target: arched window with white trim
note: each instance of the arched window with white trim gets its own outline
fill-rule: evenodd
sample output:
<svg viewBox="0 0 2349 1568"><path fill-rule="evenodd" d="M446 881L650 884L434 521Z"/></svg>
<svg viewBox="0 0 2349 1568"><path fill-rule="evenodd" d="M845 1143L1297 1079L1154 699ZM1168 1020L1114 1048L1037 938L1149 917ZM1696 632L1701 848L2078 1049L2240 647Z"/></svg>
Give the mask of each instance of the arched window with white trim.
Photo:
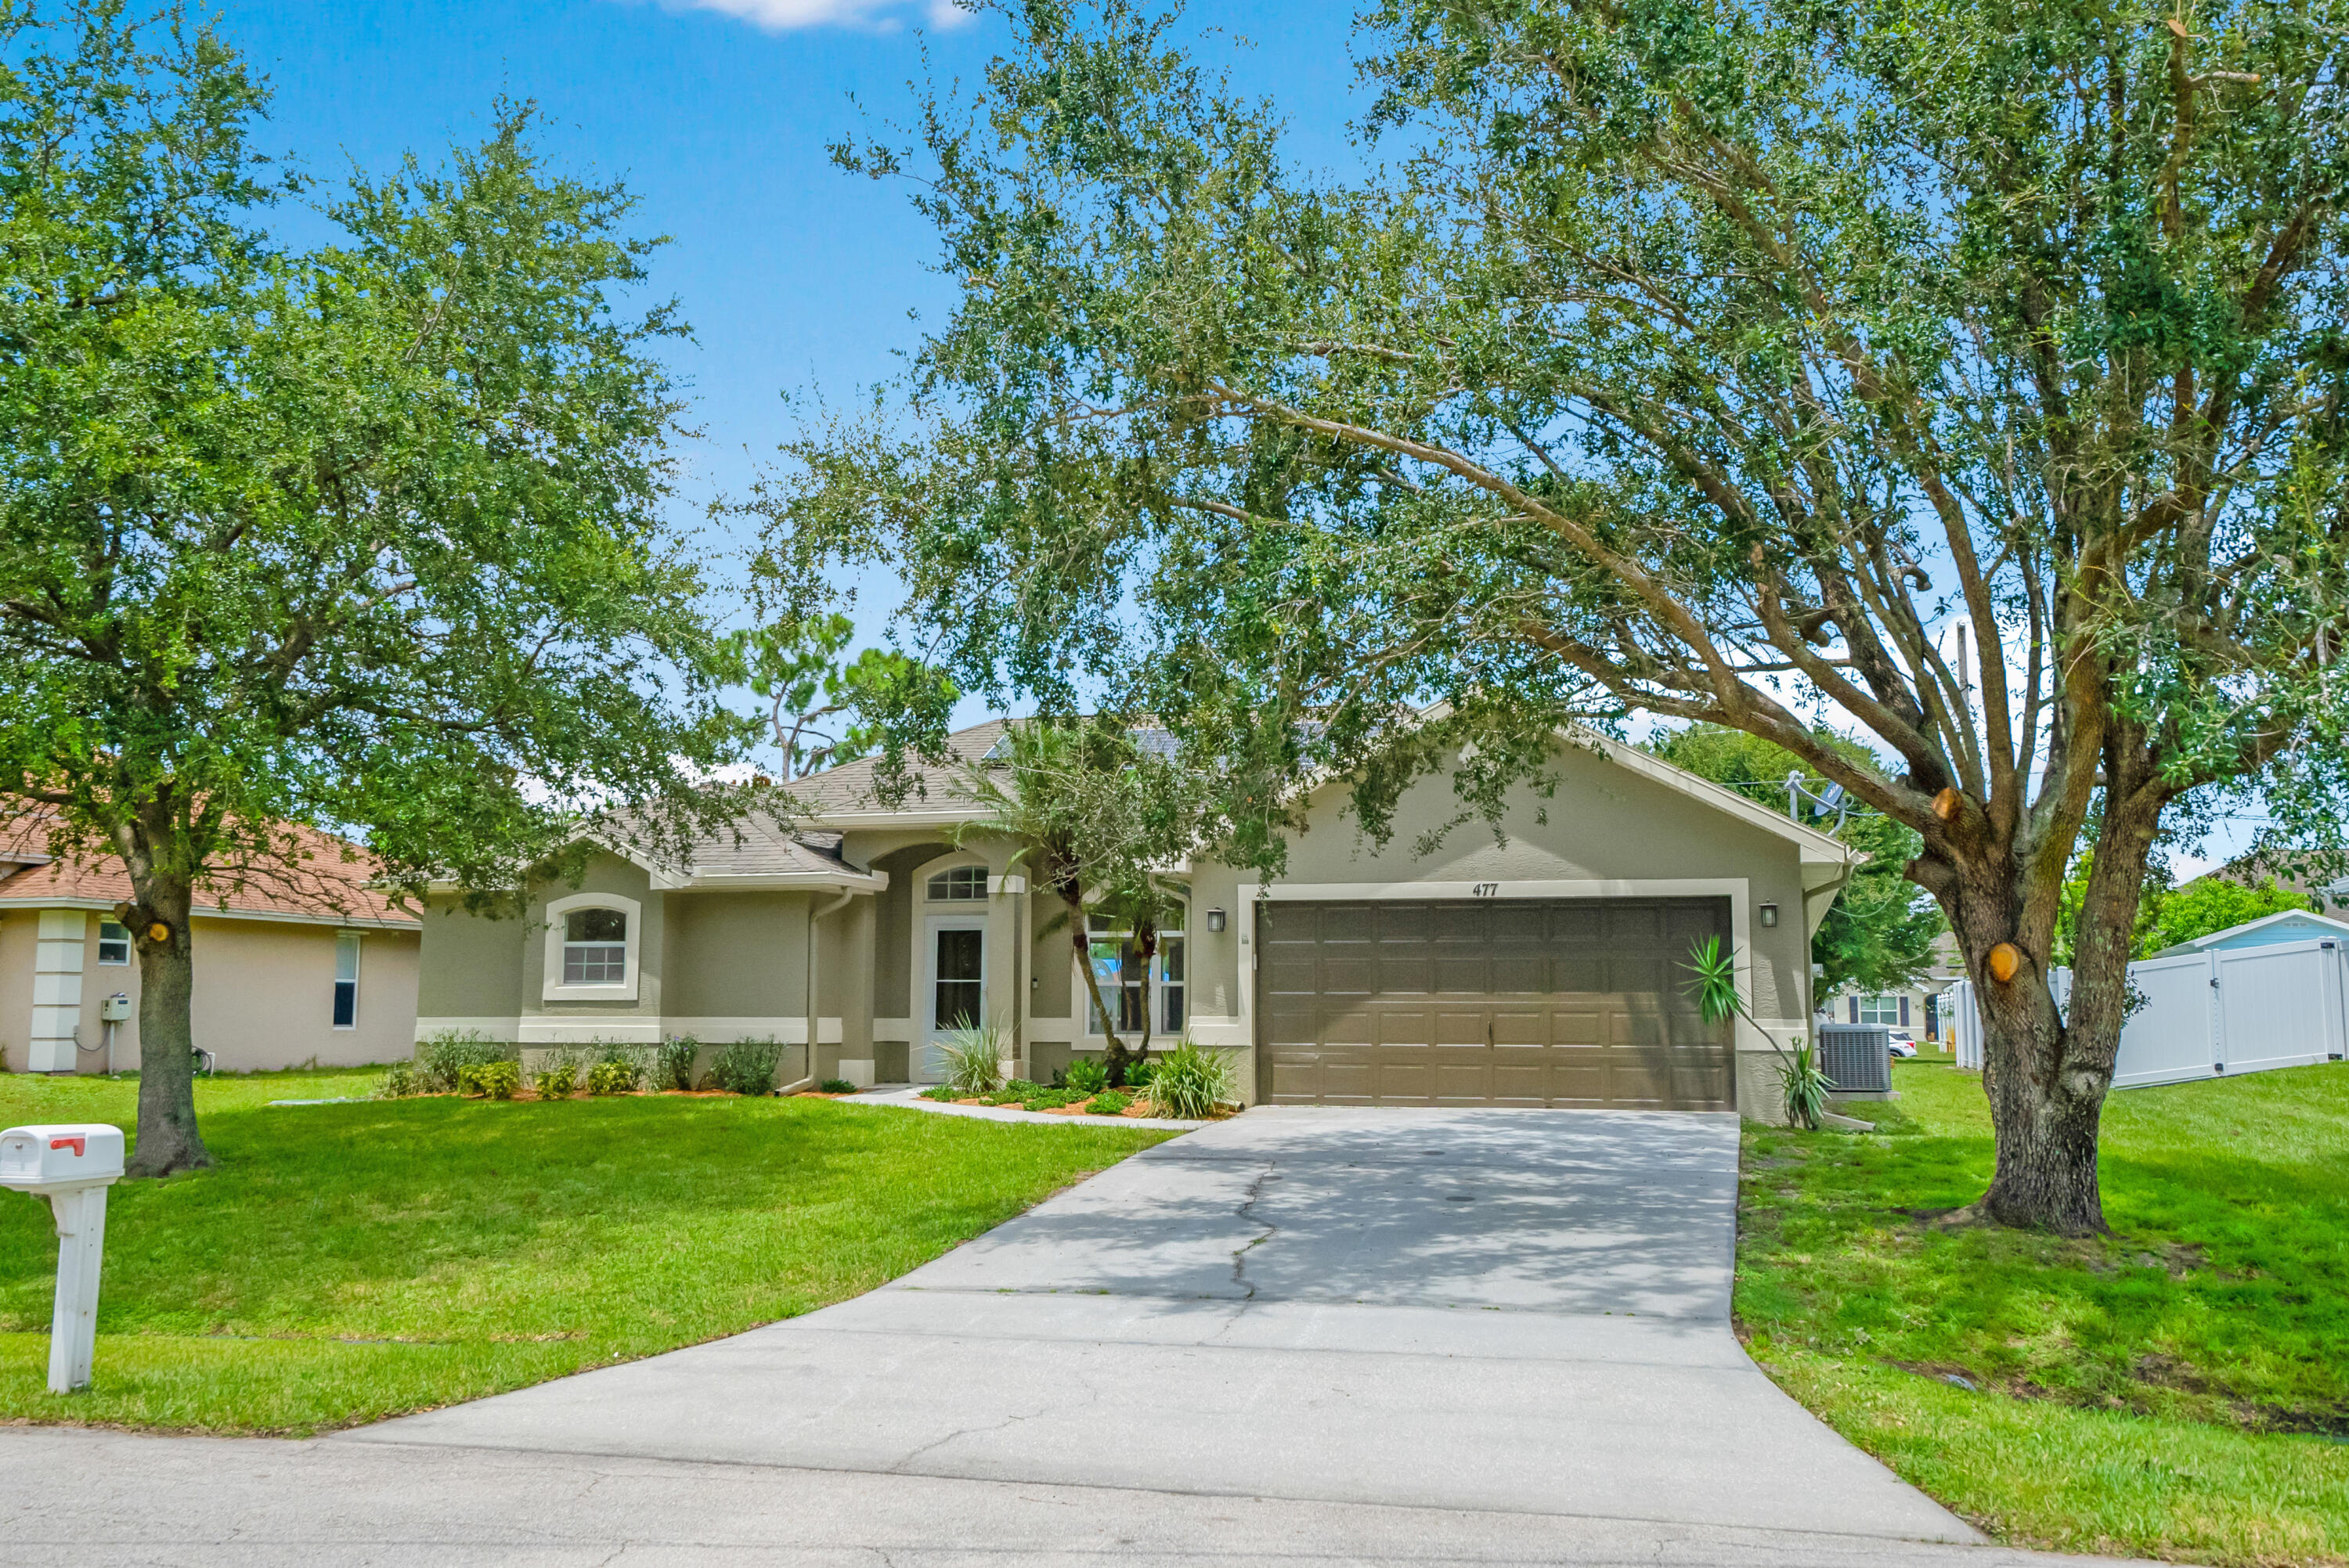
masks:
<svg viewBox="0 0 2349 1568"><path fill-rule="evenodd" d="M969 864L953 867L931 875L926 883L926 900L930 903L957 903L983 901L987 897L988 872L984 864Z"/></svg>
<svg viewBox="0 0 2349 1568"><path fill-rule="evenodd" d="M638 902L615 893L579 893L551 901L546 907L544 997L550 1000L636 1001L644 914Z"/></svg>

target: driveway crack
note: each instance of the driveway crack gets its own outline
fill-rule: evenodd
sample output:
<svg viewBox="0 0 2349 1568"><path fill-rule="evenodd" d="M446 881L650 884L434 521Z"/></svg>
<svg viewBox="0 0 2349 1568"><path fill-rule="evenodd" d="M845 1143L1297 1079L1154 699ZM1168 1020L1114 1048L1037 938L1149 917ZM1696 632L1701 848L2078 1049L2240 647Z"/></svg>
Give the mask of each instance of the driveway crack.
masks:
<svg viewBox="0 0 2349 1568"><path fill-rule="evenodd" d="M1269 1161L1250 1184L1245 1198L1235 1212L1244 1222L1262 1226L1261 1233L1233 1251L1233 1284L1246 1286L1246 1299L1253 1299L1257 1289L1256 1284L1246 1278L1247 1253L1277 1235L1278 1227L1270 1221L1258 1219L1252 1212L1264 1195L1264 1188L1269 1181L1278 1179L1274 1166Z"/></svg>

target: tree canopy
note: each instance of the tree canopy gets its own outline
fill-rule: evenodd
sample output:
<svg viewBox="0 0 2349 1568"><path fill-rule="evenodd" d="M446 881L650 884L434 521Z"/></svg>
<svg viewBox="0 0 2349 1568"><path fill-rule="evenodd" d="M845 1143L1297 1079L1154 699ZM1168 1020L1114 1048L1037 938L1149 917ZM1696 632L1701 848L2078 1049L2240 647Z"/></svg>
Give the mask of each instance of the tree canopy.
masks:
<svg viewBox="0 0 2349 1568"><path fill-rule="evenodd" d="M778 562L880 558L899 568L962 685L1058 693L1091 681L1218 751L1247 749L1362 779L1371 822L1415 705L1450 698L1452 734L1540 735L1560 715L1645 712L1758 735L1920 838L1907 873L1940 903L1982 994L1998 1165L1980 1213L2072 1233L2100 1228L2095 1132L2127 1004L2128 937L2149 846L2187 791L2257 790L2286 832L2339 843L2344 710L2335 665L2348 594L2343 185L2349 173L2345 0L2231 0L2168 15L2082 0L1987 7L1948 0L1729 0L1639 8L1576 0L1382 0L1363 17L1358 47L1374 99L1361 176L1319 175L1286 159L1277 106L1241 98L1131 0L1002 0L1013 40L967 100L935 93L908 124L842 147L849 170L907 177L959 297L886 419L815 430L791 449L798 475L768 496ZM2066 1011L2045 984L2065 872L2093 810L2096 842ZM1826 745L1820 722L1859 726L1883 767Z"/></svg>
<svg viewBox="0 0 2349 1568"><path fill-rule="evenodd" d="M313 191L254 150L265 89L214 32L170 12L140 23L111 2L41 14L20 3L0 11L0 787L55 809L59 853L120 855L136 892L123 912L141 963L140 1171L204 1163L189 1085L191 913L224 886L282 869L296 822L359 835L398 888L440 877L494 889L562 846L583 815L626 803L637 831L690 830L728 809L724 793L688 789L683 773L730 756L740 725L716 706L698 567L664 515L682 405L658 356L685 330L667 304L636 305L653 244L629 236L626 193L551 171L530 144L528 108L506 105L482 145L368 178L319 204L336 236L313 249L288 246L266 224L268 202Z"/></svg>

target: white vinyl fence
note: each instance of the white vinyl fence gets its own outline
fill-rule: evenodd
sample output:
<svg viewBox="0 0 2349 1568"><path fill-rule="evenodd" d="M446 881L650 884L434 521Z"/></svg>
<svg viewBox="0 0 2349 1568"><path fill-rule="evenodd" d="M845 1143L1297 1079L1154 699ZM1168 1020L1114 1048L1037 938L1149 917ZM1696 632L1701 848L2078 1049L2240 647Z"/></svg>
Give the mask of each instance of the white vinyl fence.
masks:
<svg viewBox="0 0 2349 1568"><path fill-rule="evenodd" d="M2129 965L2130 983L2143 999L2124 1027L2112 1086L2118 1089L2338 1060L2349 1050L2349 951L2329 938L2143 960ZM1982 1061L1982 1028L1971 981L1960 981L1946 995L1960 1065L1979 1070ZM2050 975L2059 1009L2069 1003L2071 974L2061 968Z"/></svg>

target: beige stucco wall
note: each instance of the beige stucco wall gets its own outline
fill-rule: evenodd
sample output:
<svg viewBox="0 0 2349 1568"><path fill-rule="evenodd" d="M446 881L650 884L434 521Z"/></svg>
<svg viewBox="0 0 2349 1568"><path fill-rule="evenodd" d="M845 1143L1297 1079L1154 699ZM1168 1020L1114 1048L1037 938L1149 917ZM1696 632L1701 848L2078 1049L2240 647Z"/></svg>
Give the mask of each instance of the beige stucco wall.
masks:
<svg viewBox="0 0 2349 1568"><path fill-rule="evenodd" d="M814 1020L819 1072L826 1076L843 1048L871 1057L873 898L859 892L841 906L833 890L721 891L655 887L649 873L619 857L599 854L589 861L577 885L564 881L534 887L510 918L466 913L450 898L435 899L426 922L426 975L417 1029L471 1028L535 1049L603 1039L644 1045L669 1035L693 1034L712 1046L741 1038L772 1037L785 1043L784 1080L809 1075L809 925L812 911L827 910L814 966L820 1009ZM636 997L550 998L544 995L551 902L596 894L616 895L636 903L637 961Z"/></svg>
<svg viewBox="0 0 2349 1568"><path fill-rule="evenodd" d="M537 934L514 910L471 912L456 897L433 897L424 905L420 942L421 960L418 1007L419 1019L468 1021L436 1026L476 1028L494 1037L509 1037L522 1009L521 981L523 942Z"/></svg>
<svg viewBox="0 0 2349 1568"><path fill-rule="evenodd" d="M610 853L596 853L587 861L576 883L559 882L533 888L523 919L527 933L522 945L522 1018L528 1019L633 1022L657 1035L663 1010L666 919L663 897L653 890L649 874L641 867ZM545 997L547 907L549 903L575 894L615 893L635 902L638 910L637 942L638 985L634 1000L610 999L576 1000Z"/></svg>
<svg viewBox="0 0 2349 1568"><path fill-rule="evenodd" d="M196 1045L213 1053L217 1071L274 1070L304 1065L345 1066L386 1062L412 1054L419 985L420 940L415 930L358 928L361 941L357 1015L354 1027L337 1030L332 1024L337 927L325 923L196 916L192 923L192 1033ZM119 993L130 998L132 1016L114 1026L112 1064L120 1071L138 1068L140 1047L137 1007L140 991L138 964L103 965L98 960L101 913L87 913L78 1029L78 1069L89 1074L107 1071L106 1026L99 1014L104 998ZM13 911L0 916L0 1037L10 1070L24 1070L30 1011L34 911Z"/></svg>
<svg viewBox="0 0 2349 1568"><path fill-rule="evenodd" d="M673 892L661 896L666 913L662 985L665 1014L682 1017L782 1017L806 1015L806 944L811 895L801 892Z"/></svg>
<svg viewBox="0 0 2349 1568"><path fill-rule="evenodd" d="M33 1006L33 979L38 923L36 911L0 912L0 1058L10 1071L27 1070Z"/></svg>

